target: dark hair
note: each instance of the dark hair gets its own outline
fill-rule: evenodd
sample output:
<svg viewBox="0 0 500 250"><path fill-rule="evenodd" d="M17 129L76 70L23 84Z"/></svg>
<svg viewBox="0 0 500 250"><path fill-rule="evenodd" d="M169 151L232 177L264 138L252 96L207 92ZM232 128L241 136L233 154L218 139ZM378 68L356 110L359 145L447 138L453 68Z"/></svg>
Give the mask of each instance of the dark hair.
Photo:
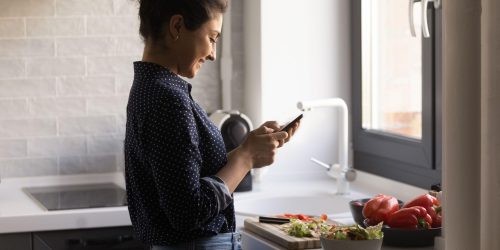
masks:
<svg viewBox="0 0 500 250"><path fill-rule="evenodd" d="M161 40L164 34L165 26L173 15L179 14L183 16L185 27L190 30L196 30L204 23L213 18L215 14L222 14L227 10L228 0L139 0L140 33L144 40L152 39L154 41Z"/></svg>

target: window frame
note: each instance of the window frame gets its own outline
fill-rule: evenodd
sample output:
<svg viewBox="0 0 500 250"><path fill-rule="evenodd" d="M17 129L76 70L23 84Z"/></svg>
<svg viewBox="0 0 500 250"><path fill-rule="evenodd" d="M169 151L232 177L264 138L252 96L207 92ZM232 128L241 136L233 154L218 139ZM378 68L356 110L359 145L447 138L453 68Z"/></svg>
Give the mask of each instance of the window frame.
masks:
<svg viewBox="0 0 500 250"><path fill-rule="evenodd" d="M352 0L351 5L351 32L352 48L351 52L352 62L352 120L353 142L353 168L416 186L429 189L431 185L441 182L441 58L442 45L441 24L441 9L428 8L427 12L431 37L422 39L422 82L423 86L422 93L422 141L419 140L375 130L366 130L362 128L362 90L361 29L361 0Z"/></svg>

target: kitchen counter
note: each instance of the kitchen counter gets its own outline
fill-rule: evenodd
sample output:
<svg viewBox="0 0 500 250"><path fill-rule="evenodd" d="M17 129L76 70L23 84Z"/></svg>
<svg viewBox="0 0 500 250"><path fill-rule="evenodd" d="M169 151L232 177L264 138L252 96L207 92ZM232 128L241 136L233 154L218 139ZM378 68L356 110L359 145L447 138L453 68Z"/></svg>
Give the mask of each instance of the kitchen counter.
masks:
<svg viewBox="0 0 500 250"><path fill-rule="evenodd" d="M113 173L109 174L78 175L70 176L55 176L12 178L1 179L0 188L0 233L11 233L56 230L90 228L122 226L131 225L127 207L124 206L116 207L63 210L53 211L48 211L25 193L21 188L30 187L38 187L60 185L91 184L96 183L107 183L111 182L121 187L124 187L124 179L122 173Z"/></svg>
<svg viewBox="0 0 500 250"><path fill-rule="evenodd" d="M239 205L242 201L269 197L294 196L302 196L306 194L314 195L321 194L326 194L330 196L335 196L336 184L335 180L326 175L324 172L310 172L299 174L286 174L282 173L274 176L265 176L262 182L255 184L252 192L235 193L235 198L237 202L235 203L237 220L237 226L242 233L242 243L243 249L276 250L284 249L277 244L261 237L252 232L245 230L242 223L244 219L256 215L240 213ZM351 194L346 197L348 199L354 199L370 197L380 193L392 195L403 201L408 201L419 195L427 192L427 190L411 186L359 171L358 172L357 180L350 185ZM354 224L350 211L346 213L340 213L328 214L329 218L344 224ZM382 250L400 250L407 249L418 250L434 250L433 246L429 247L411 248L402 248L387 246L383 246ZM282 211L283 213L288 211Z"/></svg>
<svg viewBox="0 0 500 250"><path fill-rule="evenodd" d="M108 183L113 183L124 188L124 180L123 173L110 173L106 174L78 175L12 178L1 179L0 188L0 233L11 233L74 229L125 226L131 225L127 206L99 208L47 211L24 192L21 188L66 185ZM281 249L275 245L243 229L243 219L253 215L239 213L238 205L249 199L259 199L263 197L271 197L291 195L299 195L306 196L311 194L324 193L333 194L336 188L335 181L322 172L310 172L299 174L282 174L265 176L262 182L254 184L253 192L234 193L237 213L237 226L242 232L244 242L252 239L252 244L265 244L270 249ZM358 179L351 185L352 197L365 197L380 193L393 195L404 201L408 200L425 191L425 190L402 184L379 177L363 173L358 171ZM343 223L353 223L349 213L334 214L334 219ZM434 248L413 248L417 250L428 250ZM397 248L384 247L385 250L396 250ZM249 247L246 249L267 249L265 248L253 248Z"/></svg>
<svg viewBox="0 0 500 250"><path fill-rule="evenodd" d="M272 198L317 196L319 198L336 197L336 181L330 177L323 171L311 172L297 174L295 173L281 173L274 175L265 176L263 181L254 183L252 192L246 192L234 193L236 214L242 216L252 216L263 215L256 213L257 214L242 213L243 208L241 207L242 201L255 200L265 198L274 199ZM377 194L382 193L394 196L403 201L407 201L412 199L417 196L427 192L427 190L408 185L360 171L357 171L357 178L355 182L350 183L350 195L340 195L339 197L348 201L344 204L346 207L349 200L372 197ZM348 208L342 213L337 213L333 214L322 210L321 211L335 217L338 221L346 224L353 223L352 217ZM264 206L264 204L258 206ZM285 211L279 211L284 213Z"/></svg>

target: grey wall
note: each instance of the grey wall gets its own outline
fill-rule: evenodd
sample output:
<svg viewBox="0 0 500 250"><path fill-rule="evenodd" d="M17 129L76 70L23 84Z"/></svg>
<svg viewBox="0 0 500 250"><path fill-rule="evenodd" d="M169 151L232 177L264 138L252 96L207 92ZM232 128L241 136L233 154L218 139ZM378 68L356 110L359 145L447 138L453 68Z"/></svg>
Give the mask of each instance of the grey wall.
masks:
<svg viewBox="0 0 500 250"><path fill-rule="evenodd" d="M141 58L143 45L138 34L137 1L127 0L26 0L4 1L0 3L0 174L3 178L26 176L113 172L123 169L123 145L125 122L125 108L133 76L132 62ZM221 107L219 62L206 64L192 81L194 98L209 112ZM243 100L242 85L243 72L242 57L242 0L232 1L234 63L233 84L233 108L241 108Z"/></svg>

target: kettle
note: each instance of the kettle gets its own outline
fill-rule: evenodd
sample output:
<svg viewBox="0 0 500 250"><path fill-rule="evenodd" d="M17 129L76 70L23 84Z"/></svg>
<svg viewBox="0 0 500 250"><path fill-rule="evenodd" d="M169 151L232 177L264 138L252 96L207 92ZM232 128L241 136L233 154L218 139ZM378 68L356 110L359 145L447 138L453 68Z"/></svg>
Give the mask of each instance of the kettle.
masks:
<svg viewBox="0 0 500 250"><path fill-rule="evenodd" d="M240 112L235 110L226 111L222 110L217 110L209 115L210 120L218 127L221 132L223 140L225 144L226 151L229 152L239 146L245 139L249 132L253 130L252 124L250 120L247 116ZM235 192L252 191L252 176L250 170L240 183L235 190Z"/></svg>

